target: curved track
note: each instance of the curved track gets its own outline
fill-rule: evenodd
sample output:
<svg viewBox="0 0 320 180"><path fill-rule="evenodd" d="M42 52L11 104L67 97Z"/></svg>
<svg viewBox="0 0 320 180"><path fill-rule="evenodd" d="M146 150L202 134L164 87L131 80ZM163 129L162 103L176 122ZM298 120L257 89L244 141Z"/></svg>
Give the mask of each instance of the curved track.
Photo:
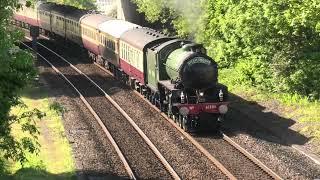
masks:
<svg viewBox="0 0 320 180"><path fill-rule="evenodd" d="M279 176L242 148L234 142L228 137L225 134L221 133L221 138L218 140L212 140L212 138L208 138L204 137L196 136L193 137L186 133L177 126L172 120L168 118L165 114L161 113L161 116L165 118L169 122L180 131L183 135L187 139L196 147L230 179L237 179L235 178L244 179L242 178L251 179L267 179L265 178L281 179L281 177ZM95 84L102 91L106 97L111 99L111 97L107 95L103 89L101 88L92 80L89 77L82 73L85 76L90 79L91 83ZM229 153L224 154L223 152L219 154L215 153L217 149L221 151L223 149L228 149ZM153 108L160 113L161 112L139 94L135 92L140 96ZM104 72L111 73L98 65ZM120 109L122 108L114 102L113 104ZM222 165L217 159L223 161L225 166ZM213 155L218 156L218 159L214 158ZM124 115L128 118L132 120L128 115ZM69 65L74 67L70 62ZM63 57L59 57L66 61ZM231 162L233 158L235 162ZM242 170L245 168L247 170ZM215 146L215 148L211 147Z"/></svg>
<svg viewBox="0 0 320 180"><path fill-rule="evenodd" d="M49 60L41 55L45 51L38 49L43 52L38 53L39 57L44 60L60 75L68 82L77 93L98 122L102 129L106 134L109 140L114 147L124 165L125 168L128 174L131 179L152 178L170 178L170 176L174 179L181 179L171 166L143 132L139 128L125 112L105 93L103 94L115 108L118 112L118 116L113 113L113 117L117 116L118 120L121 119L122 121L127 120L127 125L124 121L123 127L126 127L127 133L130 133L131 138L127 141L123 140L123 136L115 133L115 128L109 131L111 126L107 127L109 123L105 119L105 117L97 107L90 98L86 98L84 97L99 96L99 92L93 93L95 86L90 87L90 83L94 83L91 79L70 64L68 65L64 64L53 59ZM131 151L127 146L134 147ZM140 154L137 149L142 149ZM84 82L86 78L90 81ZM78 77L79 74L85 77ZM161 163L157 163L158 159ZM73 74L71 72L73 68ZM131 125L131 128L127 127Z"/></svg>
<svg viewBox="0 0 320 180"><path fill-rule="evenodd" d="M148 101L140 94L138 92L134 92L139 96L145 101L164 118L178 130L191 142L205 154L209 158L214 157L222 162L225 167L238 179L276 179L281 180L282 178L247 151L222 132L220 134L216 135L209 134L205 135L198 135L194 134L193 136L185 132L171 119L164 113L163 113L156 107ZM97 66L102 67L97 64Z"/></svg>
<svg viewBox="0 0 320 180"><path fill-rule="evenodd" d="M187 133L182 130L177 124L164 113L163 113L156 107L152 104L139 93L135 91L133 92L141 98L146 102L155 110L178 130L195 146L208 158L217 166L221 166L223 168L227 167L228 171L234 178L245 179L266 179L270 178L275 179L282 179L281 177L269 168L247 151L235 142L229 137L221 131L219 135L213 135L218 138L212 139L212 134L206 135L202 137L197 135L191 136ZM112 73L96 63L93 63L97 66L102 70L111 75L113 75ZM223 166L217 159L224 162ZM229 151L225 151L226 148Z"/></svg>

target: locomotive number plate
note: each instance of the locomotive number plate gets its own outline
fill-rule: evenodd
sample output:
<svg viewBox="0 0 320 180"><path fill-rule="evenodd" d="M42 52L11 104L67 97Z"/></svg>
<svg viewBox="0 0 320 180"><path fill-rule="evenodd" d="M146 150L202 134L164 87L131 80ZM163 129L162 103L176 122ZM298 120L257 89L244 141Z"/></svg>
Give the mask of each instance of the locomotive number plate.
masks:
<svg viewBox="0 0 320 180"><path fill-rule="evenodd" d="M207 110L212 110L217 108L217 106L215 105L206 105L205 108Z"/></svg>

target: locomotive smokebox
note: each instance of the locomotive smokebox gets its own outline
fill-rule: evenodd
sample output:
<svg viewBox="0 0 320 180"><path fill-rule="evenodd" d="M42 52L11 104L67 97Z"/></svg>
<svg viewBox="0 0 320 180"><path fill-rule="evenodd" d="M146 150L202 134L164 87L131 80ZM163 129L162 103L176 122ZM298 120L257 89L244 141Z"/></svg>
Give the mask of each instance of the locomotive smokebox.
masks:
<svg viewBox="0 0 320 180"><path fill-rule="evenodd" d="M165 64L167 73L169 77L173 80L182 84L185 88L202 89L212 87L217 84L218 74L217 63L215 62L209 57L202 53L202 51L196 49L181 47L183 48L177 49L169 55Z"/></svg>
<svg viewBox="0 0 320 180"><path fill-rule="evenodd" d="M181 81L185 88L189 88L200 89L211 87L217 83L217 74L218 76L217 68L217 64L208 58L196 56L189 59L184 62L180 68L180 73L179 71Z"/></svg>

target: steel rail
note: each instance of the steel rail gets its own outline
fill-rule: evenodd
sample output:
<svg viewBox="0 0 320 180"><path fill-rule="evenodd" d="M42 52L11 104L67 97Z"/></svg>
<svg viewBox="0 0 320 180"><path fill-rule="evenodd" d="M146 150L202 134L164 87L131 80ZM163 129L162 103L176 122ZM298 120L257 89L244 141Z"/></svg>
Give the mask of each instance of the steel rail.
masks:
<svg viewBox="0 0 320 180"><path fill-rule="evenodd" d="M120 159L124 165L127 172L130 178L135 180L136 178L130 166L125 157L121 151L119 147L113 138L111 134L108 130L106 126L105 126L100 118L91 106L80 92L69 79L56 68L52 63L39 53L36 54L38 55L49 64L54 71L64 78L69 84L69 85L73 87L73 88L77 93L82 101L86 106L97 121L101 127L104 132L116 151ZM26 44L22 42L21 42L23 45L32 50L34 50Z"/></svg>
<svg viewBox="0 0 320 180"><path fill-rule="evenodd" d="M163 113L151 103L144 98L141 94L135 91L132 91L140 97L146 102L155 110L160 113L162 117L163 117L171 124L181 133L198 149L217 167L229 178L232 179L236 179L236 177L231 173L215 158L200 144L190 135L183 130L175 123L164 113ZM239 151L265 172L275 179L282 179L282 178L269 168L247 151L222 132L221 132L223 139ZM79 72L75 66L75 70L79 73L83 74L85 76L96 86L104 93L106 94L96 83L80 71L79 69ZM100 65L94 62L95 65L105 72L113 76L114 76L112 73ZM73 65L66 60L61 56L52 51L55 54L66 62L72 67ZM43 45L39 43L37 44L39 44L50 51L48 48ZM121 108L116 102L116 106L112 103L115 107L118 106Z"/></svg>
<svg viewBox="0 0 320 180"><path fill-rule="evenodd" d="M208 158L218 167L223 167L221 168L226 169L221 163L217 160L200 144L190 135L180 128L176 123L172 121L172 119L162 112L142 95L139 92L135 91L133 92L138 95L140 97L146 102L154 109L161 114L162 118L163 117L171 124L180 132L191 142ZM220 132L223 137L223 139L235 148L241 153L244 155L255 164L264 171L275 180L284 180L280 176L273 171L264 164L250 153L235 142L229 137L225 134L221 132ZM227 170L227 172L224 172L226 170L222 170L223 173L231 179L237 179ZM96 65L101 69L110 74L113 75L112 73L104 68L100 65L96 63L93 63ZM218 162L213 162L216 161Z"/></svg>
<svg viewBox="0 0 320 180"><path fill-rule="evenodd" d="M227 142L239 151L254 163L258 166L264 171L268 174L274 179L278 180L282 180L282 178L269 168L258 159L255 157L253 155L243 148L229 137L224 133L221 130L220 132L224 140Z"/></svg>
<svg viewBox="0 0 320 180"><path fill-rule="evenodd" d="M173 126L182 134L201 152L224 174L230 179L234 180L237 179L236 177L215 158L200 144L192 137L178 126L177 125L177 124L172 121L165 113L163 113L151 103L147 100L139 93L135 91L132 91L140 97L147 103L155 110L160 113L162 117L163 117ZM94 63L95 65L105 72L111 75L112 76L114 76L111 72L107 70L100 65L96 63Z"/></svg>
<svg viewBox="0 0 320 180"><path fill-rule="evenodd" d="M243 154L249 159L253 162L258 166L272 177L272 178L277 179L282 179L282 178L269 168L247 151L235 142L229 137L222 132L221 133L222 135L224 140L226 141L235 148ZM193 138L188 134L187 134L179 127L164 113L163 113L151 103L145 99L142 95L135 91L133 92L136 94L140 97L146 102L155 110L160 113L161 113L162 118L163 117L170 123L179 131L184 135L186 134L188 139L188 140L192 142L194 141L202 147L206 153L204 153L209 159L215 159L209 152L205 150L203 146L202 146ZM96 65L102 70L111 75L114 76L111 72L107 70L103 67L100 65L96 63L93 63ZM227 175L230 179L237 179L229 172L232 176L230 177ZM310 158L307 154L303 153L305 155ZM188 137L189 135L191 139L192 139L191 141ZM304 151L299 150L299 152L301 152L302 153ZM30 38L26 37L27 39L31 40ZM197 146L195 143L194 145L197 147ZM296 147L291 146L294 148ZM43 37L47 38L44 36L43 36ZM207 152L208 154L208 156L207 156ZM208 157L209 156L211 156L212 157Z"/></svg>
<svg viewBox="0 0 320 180"><path fill-rule="evenodd" d="M133 92L138 95L140 97L147 103L155 110L160 113L162 117L163 117L188 139L190 141L206 156L218 167L221 163L217 165L214 161L218 161L201 145L191 136L183 130L175 123L164 113L163 113L151 103L147 100L139 93L135 91ZM220 132L224 140L227 142L239 151L255 164L268 174L274 179L278 180L282 180L282 178L264 164L247 151L225 134L222 132ZM111 75L114 76L111 72L107 70L100 65L96 63L93 63L97 66L102 70ZM226 172L225 174L231 179L236 178L229 172L233 177L229 177Z"/></svg>
<svg viewBox="0 0 320 180"><path fill-rule="evenodd" d="M151 141L144 133L136 124L128 114L111 98L100 86L84 73L78 69L78 68L73 65L63 57L45 46L40 43L37 43L41 46L49 51L54 54L65 62L76 71L80 74L84 76L102 92L107 100L123 115L134 128L144 140L148 145L149 147L161 162L168 171L172 177L176 180L180 180L181 179L179 176L172 167L167 161L156 147Z"/></svg>
<svg viewBox="0 0 320 180"><path fill-rule="evenodd" d="M239 145L226 135L223 133L220 134L223 136L223 139L245 156L274 179L278 180L282 180L283 179L259 160ZM147 103L155 110L160 113L162 117L163 117L171 124L180 132L191 142L205 155L211 160L211 159L215 159L217 161L208 151L191 136L182 129L171 119L164 113L162 112L155 106L146 99L139 93L135 91L133 92L138 95L140 97ZM228 172L224 173L231 179L235 179L237 178L234 176L229 172L233 177L231 178L226 174ZM101 67L102 68L99 64L95 64ZM222 172L224 172L223 169Z"/></svg>

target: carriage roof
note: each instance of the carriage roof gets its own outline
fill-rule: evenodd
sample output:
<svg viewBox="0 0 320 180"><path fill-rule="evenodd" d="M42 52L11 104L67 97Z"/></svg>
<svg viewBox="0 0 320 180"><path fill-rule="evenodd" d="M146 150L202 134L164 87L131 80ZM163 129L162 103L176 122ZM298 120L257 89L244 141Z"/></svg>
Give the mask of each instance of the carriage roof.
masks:
<svg viewBox="0 0 320 180"><path fill-rule="evenodd" d="M80 21L82 22L80 23L91 27L97 28L101 23L111 20L115 19L102 14L88 14L84 16L83 16Z"/></svg>
<svg viewBox="0 0 320 180"><path fill-rule="evenodd" d="M104 32L116 38L120 38L121 35L125 32L129 30L131 30L137 28L142 28L139 25L122 20L118 20L114 19L116 20L111 20L101 23L98 27L98 29L102 32Z"/></svg>
<svg viewBox="0 0 320 180"><path fill-rule="evenodd" d="M122 41L126 42L139 49L143 50L149 43L162 39L168 39L170 38L163 33L162 33L149 28L144 27L142 28L138 28L130 30L127 31L122 34L120 38Z"/></svg>

